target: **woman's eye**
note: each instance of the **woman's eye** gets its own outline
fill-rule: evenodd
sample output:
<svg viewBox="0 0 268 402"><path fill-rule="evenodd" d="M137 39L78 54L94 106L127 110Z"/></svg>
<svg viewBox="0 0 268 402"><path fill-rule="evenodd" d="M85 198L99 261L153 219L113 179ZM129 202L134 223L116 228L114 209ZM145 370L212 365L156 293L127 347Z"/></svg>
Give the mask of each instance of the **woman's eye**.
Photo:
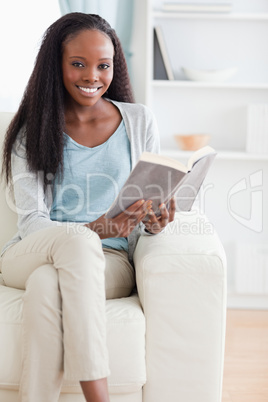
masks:
<svg viewBox="0 0 268 402"><path fill-rule="evenodd" d="M75 62L71 64L75 67L84 67L84 65L80 62Z"/></svg>
<svg viewBox="0 0 268 402"><path fill-rule="evenodd" d="M102 64L98 67L101 69L105 69L104 70L109 68L111 66L107 64Z"/></svg>

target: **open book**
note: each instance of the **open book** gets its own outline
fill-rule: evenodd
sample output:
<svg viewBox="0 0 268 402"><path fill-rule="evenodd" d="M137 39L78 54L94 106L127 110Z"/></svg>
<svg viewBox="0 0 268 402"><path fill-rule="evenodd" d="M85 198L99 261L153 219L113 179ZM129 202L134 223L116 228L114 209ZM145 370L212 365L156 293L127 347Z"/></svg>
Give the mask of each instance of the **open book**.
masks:
<svg viewBox="0 0 268 402"><path fill-rule="evenodd" d="M176 194L176 209L179 211L190 211L193 204L210 167L216 155L215 150L209 146L205 146L192 154L186 166L180 162L161 155L145 152L142 154L138 162L130 174L126 182L120 191L117 197L105 215L108 218L113 218L123 211L139 199L152 200L152 207L156 215L160 215L159 204L166 203Z"/></svg>

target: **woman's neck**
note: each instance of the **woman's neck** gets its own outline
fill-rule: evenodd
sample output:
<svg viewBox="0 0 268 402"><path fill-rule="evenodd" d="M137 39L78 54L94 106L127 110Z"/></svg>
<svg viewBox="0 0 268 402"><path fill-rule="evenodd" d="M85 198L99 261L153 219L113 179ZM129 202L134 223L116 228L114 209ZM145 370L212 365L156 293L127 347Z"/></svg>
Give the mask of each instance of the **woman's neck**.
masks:
<svg viewBox="0 0 268 402"><path fill-rule="evenodd" d="M122 119L122 117L117 107L112 103L103 99L101 100L103 101L91 107L67 108L65 112L65 132L74 140L82 145L90 147L94 147L103 143L116 131Z"/></svg>
<svg viewBox="0 0 268 402"><path fill-rule="evenodd" d="M76 122L81 124L90 122L91 121L95 121L100 119L106 116L109 112L109 102L102 98L93 106L82 106L72 101L67 101L65 107L65 120L68 125L68 121Z"/></svg>

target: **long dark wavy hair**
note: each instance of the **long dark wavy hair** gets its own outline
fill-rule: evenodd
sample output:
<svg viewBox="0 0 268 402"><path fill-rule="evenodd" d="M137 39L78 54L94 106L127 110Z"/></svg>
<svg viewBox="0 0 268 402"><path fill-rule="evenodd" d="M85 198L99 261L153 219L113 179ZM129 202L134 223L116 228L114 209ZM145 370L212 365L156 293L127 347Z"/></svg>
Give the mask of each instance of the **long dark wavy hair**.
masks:
<svg viewBox="0 0 268 402"><path fill-rule="evenodd" d="M52 24L45 33L38 53L33 71L26 88L19 108L8 128L4 142L2 171L8 184L11 178L11 151L19 131L23 128L25 134L27 162L30 170L34 172L42 171L44 175L44 183L46 187L48 173L56 174L56 172L63 169L63 134L65 122L64 112L65 89L63 84L62 69L62 55L64 42L75 38L82 30L97 30L107 35L112 41L114 48L114 76L109 88L109 93L103 95L112 100L124 102L134 102L127 66L121 44L116 34L107 21L97 15L76 12L65 15Z"/></svg>

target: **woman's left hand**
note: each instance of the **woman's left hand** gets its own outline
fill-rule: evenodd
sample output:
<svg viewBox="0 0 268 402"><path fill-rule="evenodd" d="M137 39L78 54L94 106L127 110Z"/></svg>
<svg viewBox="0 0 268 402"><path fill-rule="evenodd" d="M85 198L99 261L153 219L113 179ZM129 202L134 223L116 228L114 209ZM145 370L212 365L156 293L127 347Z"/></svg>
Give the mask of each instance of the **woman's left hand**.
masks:
<svg viewBox="0 0 268 402"><path fill-rule="evenodd" d="M166 204L162 203L159 207L161 214L158 218L153 211L154 210L150 210L149 214L148 213L147 217L149 216L149 220L144 220L143 222L147 231L153 234L156 234L160 232L166 227L168 223L173 221L174 219L175 214L176 210L176 204L174 196L170 201L169 204L169 208L167 208Z"/></svg>

